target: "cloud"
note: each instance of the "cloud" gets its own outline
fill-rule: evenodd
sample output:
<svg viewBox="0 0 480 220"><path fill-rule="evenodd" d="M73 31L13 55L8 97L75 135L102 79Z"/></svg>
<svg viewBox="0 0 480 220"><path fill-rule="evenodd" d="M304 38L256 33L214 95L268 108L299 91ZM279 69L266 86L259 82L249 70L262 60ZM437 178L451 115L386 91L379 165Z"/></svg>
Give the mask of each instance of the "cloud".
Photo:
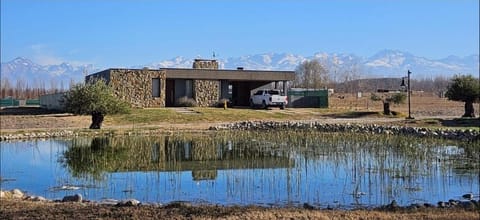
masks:
<svg viewBox="0 0 480 220"><path fill-rule="evenodd" d="M67 62L73 65L78 65L76 66L92 64L93 63L88 61L72 60L67 60L66 58L56 55L55 51L50 46L46 44L39 43L37 44L30 45L29 49L31 50L32 56L32 60L36 63L40 64L41 65L56 65ZM68 55L73 55L79 52L79 50L75 49L71 49L73 50L68 51Z"/></svg>
<svg viewBox="0 0 480 220"><path fill-rule="evenodd" d="M44 44L34 44L29 47L31 49L32 53L32 57L33 61L41 65L51 65L60 64L66 61L62 58L54 55L53 51L48 45Z"/></svg>

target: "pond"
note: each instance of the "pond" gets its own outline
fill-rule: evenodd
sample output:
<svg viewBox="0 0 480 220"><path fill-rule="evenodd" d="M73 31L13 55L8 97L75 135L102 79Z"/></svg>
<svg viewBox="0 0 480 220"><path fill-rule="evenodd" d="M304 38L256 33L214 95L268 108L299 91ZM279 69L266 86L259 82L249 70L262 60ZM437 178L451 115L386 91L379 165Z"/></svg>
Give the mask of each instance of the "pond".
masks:
<svg viewBox="0 0 480 220"><path fill-rule="evenodd" d="M176 201L229 205L294 206L308 203L320 208L353 208L385 205L395 199L401 206L416 203L435 203L452 199L461 199L461 194L472 193L478 196L479 184L479 143L425 139L398 136L309 132L249 132L161 135L156 136L110 137L34 140L14 142L1 142L1 189L19 188L31 194L59 200L64 196L79 193L88 200L123 199L134 198L144 203L165 203Z"/></svg>

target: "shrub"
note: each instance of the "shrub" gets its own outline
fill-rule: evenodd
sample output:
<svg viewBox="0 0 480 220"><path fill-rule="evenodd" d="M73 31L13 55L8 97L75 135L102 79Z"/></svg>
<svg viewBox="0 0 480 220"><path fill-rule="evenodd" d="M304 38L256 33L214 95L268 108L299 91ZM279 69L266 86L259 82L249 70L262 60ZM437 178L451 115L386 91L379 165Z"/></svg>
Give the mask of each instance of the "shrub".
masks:
<svg viewBox="0 0 480 220"><path fill-rule="evenodd" d="M395 94L388 98L387 100L394 103L395 104L400 104L405 103L406 98L406 94L404 93L395 93Z"/></svg>
<svg viewBox="0 0 480 220"><path fill-rule="evenodd" d="M232 107L232 104L230 100L228 99L221 99L217 101L214 105L214 107L220 108L224 108L224 104L226 100L227 103L227 107Z"/></svg>
<svg viewBox="0 0 480 220"><path fill-rule="evenodd" d="M196 101L194 99L186 97L187 96L184 96L180 98L176 101L176 106L183 107L196 107L197 105Z"/></svg>

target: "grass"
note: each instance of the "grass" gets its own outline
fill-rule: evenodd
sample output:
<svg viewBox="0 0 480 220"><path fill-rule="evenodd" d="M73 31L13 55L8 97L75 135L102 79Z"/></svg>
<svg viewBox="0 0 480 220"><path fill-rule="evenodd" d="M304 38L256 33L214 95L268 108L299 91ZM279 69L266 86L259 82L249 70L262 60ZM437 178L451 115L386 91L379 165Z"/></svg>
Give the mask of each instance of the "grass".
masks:
<svg viewBox="0 0 480 220"><path fill-rule="evenodd" d="M305 111L299 112L294 112L287 110L269 109L271 110L259 110L230 108L226 110L222 108L206 108L194 107L190 109L197 113L186 114L177 112L173 109L169 108L147 109L133 109L130 114L118 115L112 115L106 118L107 123L122 125L129 124L142 124L167 123L184 123L207 122L224 122L250 120L292 120L311 119L319 116L324 112L328 112L328 110L314 109L305 109Z"/></svg>
<svg viewBox="0 0 480 220"><path fill-rule="evenodd" d="M379 112L371 111L350 111L346 112L338 112L331 114L326 115L329 117L336 118L352 118L371 117L383 117L381 116L388 117L392 117L390 116L386 116Z"/></svg>
<svg viewBox="0 0 480 220"><path fill-rule="evenodd" d="M462 129L462 130L469 129L480 131L480 119L478 118L471 118L473 119L467 118L446 119L438 118L426 118L424 119L414 120L410 123L414 123L416 126L421 127L439 128L443 128Z"/></svg>
<svg viewBox="0 0 480 220"><path fill-rule="evenodd" d="M280 121L293 120L311 120L329 118L342 118L346 119L365 118L396 118L400 119L405 117L405 114L397 112L395 115L383 115L382 112L374 111L356 111L336 109L320 109L316 108L292 109L281 110L274 108L267 110L262 109L230 108L227 109L217 108L191 107L189 114L177 112L174 108L138 109L133 109L130 114L116 115L110 115L104 119L106 124L113 125L128 125L133 127L145 125L153 125L162 123L179 124L206 123L260 120L276 120ZM452 119L448 120L439 118L428 118L424 119L417 119L405 121L399 121L394 124L400 124L418 127L443 128L468 129L480 130L480 119Z"/></svg>

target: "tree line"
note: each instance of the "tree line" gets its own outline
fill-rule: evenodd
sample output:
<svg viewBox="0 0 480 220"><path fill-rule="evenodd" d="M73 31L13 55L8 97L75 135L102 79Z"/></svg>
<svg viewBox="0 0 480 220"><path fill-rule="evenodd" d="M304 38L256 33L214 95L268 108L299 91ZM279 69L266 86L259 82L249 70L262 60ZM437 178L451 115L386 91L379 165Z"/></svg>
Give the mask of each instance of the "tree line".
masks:
<svg viewBox="0 0 480 220"><path fill-rule="evenodd" d="M318 60L308 60L301 63L295 70L296 76L291 86L293 87L313 89L332 89L337 93L375 92L379 89L394 90L400 90L401 88L402 78L361 78L365 75L360 65L354 63L341 68L337 65L331 65L330 69ZM416 79L411 79L411 90L428 92L436 94L439 96L443 97L451 80L452 79L444 76L438 76L434 78Z"/></svg>
<svg viewBox="0 0 480 220"><path fill-rule="evenodd" d="M63 92L67 91L70 87L65 86L64 82L60 80L59 84L56 80L50 80L48 84L44 80L39 80L35 81L33 85L28 83L25 79L17 79L14 84L7 78L2 77L0 81L0 98L5 99L3 98L25 99L37 99L42 95ZM72 79L69 85L74 85L75 83Z"/></svg>

